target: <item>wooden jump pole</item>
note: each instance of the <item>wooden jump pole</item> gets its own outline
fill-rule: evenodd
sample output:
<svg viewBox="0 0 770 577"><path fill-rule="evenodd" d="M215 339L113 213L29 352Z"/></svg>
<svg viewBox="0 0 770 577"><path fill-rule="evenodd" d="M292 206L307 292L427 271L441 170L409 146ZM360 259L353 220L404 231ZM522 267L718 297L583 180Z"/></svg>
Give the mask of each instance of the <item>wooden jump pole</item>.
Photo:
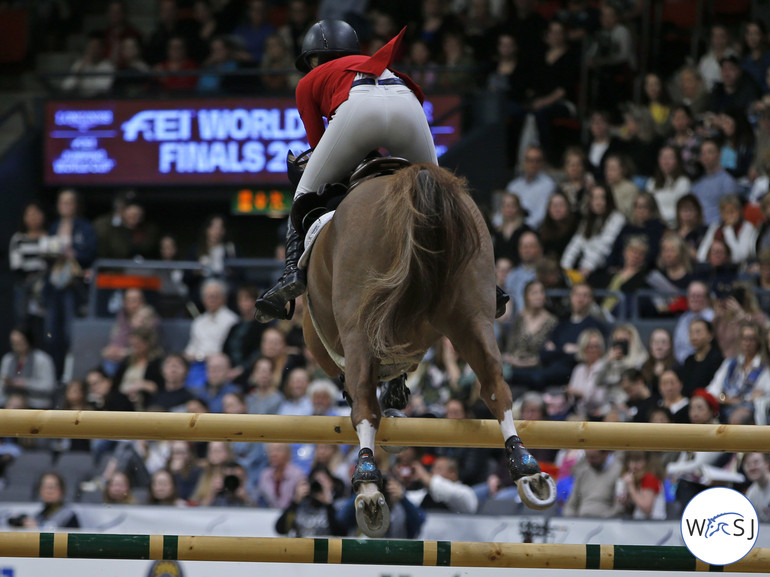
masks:
<svg viewBox="0 0 770 577"><path fill-rule="evenodd" d="M130 412L32 410L0 410L0 437L82 438L209 441L357 444L358 440L349 417L328 417ZM531 421L518 421L515 426L526 445L535 448L587 448L612 450L762 452L770 452L770 426L742 425L713 425ZM409 418L405 419L383 419L377 438L377 444L403 446L440 447L502 447L503 440L498 423L493 420L426 419Z"/></svg>
<svg viewBox="0 0 770 577"><path fill-rule="evenodd" d="M685 547L669 546L530 544L395 540L224 537L66 533L7 533L0 533L0 557L69 558L200 561L232 561L236 562L340 564L524 568L583 569L629 569L671 571L710 571L713 567L696 559ZM725 571L770 573L770 549L756 548L740 561L723 567ZM720 571L722 566L713 566Z"/></svg>

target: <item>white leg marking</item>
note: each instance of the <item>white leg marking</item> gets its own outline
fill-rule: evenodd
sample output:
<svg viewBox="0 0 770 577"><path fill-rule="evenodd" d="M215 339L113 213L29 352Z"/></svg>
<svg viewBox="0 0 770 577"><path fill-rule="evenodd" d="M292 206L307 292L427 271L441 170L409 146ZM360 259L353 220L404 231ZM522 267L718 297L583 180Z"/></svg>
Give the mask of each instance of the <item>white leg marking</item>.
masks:
<svg viewBox="0 0 770 577"><path fill-rule="evenodd" d="M356 431L360 444L360 449L368 448L374 452L375 442L376 430L370 422L365 419L356 426Z"/></svg>
<svg viewBox="0 0 770 577"><path fill-rule="evenodd" d="M505 441L512 436L517 434L512 413L512 409L507 409L504 413L503 419L500 424L502 433Z"/></svg>

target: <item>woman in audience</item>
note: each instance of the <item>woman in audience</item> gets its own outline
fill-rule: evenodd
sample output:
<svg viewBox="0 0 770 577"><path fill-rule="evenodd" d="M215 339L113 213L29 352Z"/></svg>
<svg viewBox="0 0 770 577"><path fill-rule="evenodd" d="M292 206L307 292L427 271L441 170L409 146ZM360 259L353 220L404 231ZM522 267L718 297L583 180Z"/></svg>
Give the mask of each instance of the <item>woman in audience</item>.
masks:
<svg viewBox="0 0 770 577"><path fill-rule="evenodd" d="M744 111L736 108L732 108L717 116L715 121L722 137L722 144L720 160L723 168L736 179L743 178L747 176L750 167L755 157L755 135L752 127Z"/></svg>
<svg viewBox="0 0 770 577"><path fill-rule="evenodd" d="M106 483L104 490L104 503L108 505L129 505L136 504L136 500L132 492L131 482L128 476L124 472L115 471L109 478Z"/></svg>
<svg viewBox="0 0 770 577"><path fill-rule="evenodd" d="M622 376L625 370L632 368L640 369L649 356L642 342L636 327L628 323L617 324L613 332L609 347L604 357L605 365L596 377L597 386L605 389L605 396L608 404L603 409L605 414L614 406L625 401L626 396L622 387Z"/></svg>
<svg viewBox="0 0 770 577"><path fill-rule="evenodd" d="M722 197L719 201L720 221L711 225L708 229L705 236L700 245L697 256L700 262L705 262L712 242L715 238L724 241L730 248L732 262L736 264L742 264L755 255L755 251L757 232L753 224L743 219L743 204L737 195L729 194Z"/></svg>
<svg viewBox="0 0 770 577"><path fill-rule="evenodd" d="M626 297L625 310L621 307L620 298L613 296L607 296L602 303L602 308L608 313L615 316L630 313L633 306L631 299L633 293L637 290L647 288L646 278L647 272L647 255L650 249L647 238L641 235L627 237L623 253L623 266L609 278L606 288L610 291L623 293Z"/></svg>
<svg viewBox="0 0 770 577"><path fill-rule="evenodd" d="M114 382L120 392L126 395L134 404L138 411L148 407L151 399L161 391L164 384L162 369L163 361L160 349L157 344L157 333L148 328L137 328L132 331L129 337L129 355L117 369L114 378Z"/></svg>
<svg viewBox="0 0 770 577"><path fill-rule="evenodd" d="M197 244L193 247L189 255L190 260L198 261L204 268L200 271L185 274L185 281L188 285L190 295L197 299L199 298L201 284L205 279L213 277L229 281L234 280L232 273L225 265L226 260L237 256L235 245L230 241L225 220L223 216L215 214L208 217L202 227Z"/></svg>
<svg viewBox="0 0 770 577"><path fill-rule="evenodd" d="M648 192L640 192L633 202L631 218L627 220L614 242L612 250L607 259L607 268L610 273L617 272L623 265L623 260L628 240L632 237L643 237L647 244L648 249L645 256L645 268L653 268L659 254L661 240L666 230L666 225L661 219L658 207L655 198Z"/></svg>
<svg viewBox="0 0 770 577"><path fill-rule="evenodd" d="M221 488L221 480L224 469L226 465L234 460L230 443L220 441L208 442L206 457L203 465L203 469L195 489L191 497L191 501L198 506L209 506L213 502Z"/></svg>
<svg viewBox="0 0 770 577"><path fill-rule="evenodd" d="M695 279L705 283L717 297L724 298L732 292L732 286L738 277L739 266L733 262L730 246L724 240L715 237L711 243L707 256L707 262L696 264Z"/></svg>
<svg viewBox="0 0 770 577"><path fill-rule="evenodd" d="M693 261L684 240L674 232L666 232L661 241L661 250L657 261L655 270L659 273L669 286L659 285L660 289L685 291L693 279Z"/></svg>
<svg viewBox="0 0 770 577"><path fill-rule="evenodd" d="M9 337L11 351L5 354L0 362L0 406L4 406L8 397L15 394L21 395L29 408L40 409L51 409L54 405L54 395L57 385L57 380L53 360L48 354L34 346L31 333L28 328L18 327L11 330Z"/></svg>
<svg viewBox="0 0 770 577"><path fill-rule="evenodd" d="M626 451L623 455L623 471L621 475L617 498L624 509L622 514L633 519L652 519L661 520L666 518L666 505L662 471L656 454L640 451Z"/></svg>
<svg viewBox="0 0 770 577"><path fill-rule="evenodd" d="M724 360L722 353L714 339L714 330L711 321L697 317L690 322L689 331L689 340L695 352L686 358L680 372L683 388L683 394L689 398L695 389L700 388L705 383L710 383Z"/></svg>
<svg viewBox="0 0 770 577"><path fill-rule="evenodd" d="M743 45L741 67L745 74L749 76L763 94L768 92L768 86L766 82L766 72L770 65L770 51L768 51L767 34L767 29L763 20L759 19L754 19L744 23L743 29Z"/></svg>
<svg viewBox="0 0 770 577"><path fill-rule="evenodd" d="M672 228L676 227L676 208L678 200L691 191L691 182L684 170L679 152L674 146L668 145L661 147L658 153L657 165L654 178L648 180L645 189L655 197L661 216L668 227Z"/></svg>
<svg viewBox="0 0 770 577"><path fill-rule="evenodd" d="M608 188L602 185L595 185L589 192L588 203L586 214L572 239L565 250L561 260L561 266L565 269L577 269L586 278L603 265L612 248L613 244L625 221L621 213L615 210L614 198Z"/></svg>
<svg viewBox="0 0 770 577"><path fill-rule="evenodd" d="M586 153L579 147L572 146L565 151L564 158L563 169L565 176L564 180L559 184L559 189L565 194L569 201L572 212L579 215L585 213L585 206L587 202L588 192L595 183L593 175L588 169Z"/></svg>
<svg viewBox="0 0 770 577"><path fill-rule="evenodd" d="M756 254L759 255L762 250L770 249L770 194L766 194L760 201L760 207L763 219L759 226L757 233L757 238L755 248Z"/></svg>
<svg viewBox="0 0 770 577"><path fill-rule="evenodd" d="M77 514L71 506L65 503L64 499L66 488L63 478L57 472L49 471L42 475L38 483L38 493L43 508L33 516L22 516L21 521L21 526L27 529L49 530L63 529L76 529L80 527L80 522Z"/></svg>
<svg viewBox="0 0 770 577"><path fill-rule="evenodd" d="M501 223L493 230L492 237L495 259L502 258L508 258L516 267L520 260L518 250L519 239L523 233L532 229L524 222L525 214L519 198L516 194L506 192L502 196L500 209Z"/></svg>
<svg viewBox="0 0 770 577"><path fill-rule="evenodd" d="M48 264L45 258L48 240L45 220L45 212L40 202L32 201L24 207L20 226L11 238L8 256L10 269L13 275L13 307L14 321L17 326L29 326L38 340L43 336L43 320L44 316L43 299L43 290Z"/></svg>
<svg viewBox="0 0 770 577"><path fill-rule="evenodd" d="M557 323L557 318L545 309L546 297L543 284L537 280L532 280L524 286L524 308L516 314L506 344L503 360L515 367L534 367L540 365L539 353L548 336Z"/></svg>
<svg viewBox="0 0 770 577"><path fill-rule="evenodd" d="M129 337L132 330L139 327L141 318L139 312L143 307L147 306L143 292L139 289L128 289L123 293L122 306L117 312L114 323L110 331L110 338L108 344L101 350L102 360L102 366L109 375L113 377L119 365L125 360L129 353ZM157 327L158 319L156 318L153 326L148 327L153 329Z"/></svg>
<svg viewBox="0 0 770 577"><path fill-rule="evenodd" d="M664 328L656 328L651 332L649 340L649 356L640 369L647 385L654 392L657 388L659 379L664 372L676 369L676 361L674 356L671 332Z"/></svg>
<svg viewBox="0 0 770 577"><path fill-rule="evenodd" d="M264 357L260 357L256 361L250 374L247 384L249 392L246 397L248 412L251 414L277 414L279 409L285 398L276 385L273 378L274 364L270 358Z"/></svg>
<svg viewBox="0 0 770 577"><path fill-rule="evenodd" d="M285 332L273 326L269 326L263 330L259 349L262 356L270 359L273 363L273 380L277 388L283 388L289 374L294 369L302 366L304 359L298 355L292 354L287 344L287 338Z"/></svg>
<svg viewBox="0 0 770 577"><path fill-rule="evenodd" d="M768 354L765 328L752 321L741 321L738 329L739 349L735 355L726 355L725 359L706 389L713 396L718 399L723 408L722 415L725 419L729 419L731 411L738 406L745 406L754 412L754 399L770 396L770 364L768 360Z"/></svg>
<svg viewBox="0 0 770 577"><path fill-rule="evenodd" d="M696 259L698 250L707 231L707 227L704 223L702 207L697 197L690 192L678 200L676 206L676 222L675 231L685 243L692 259Z"/></svg>
<svg viewBox="0 0 770 577"><path fill-rule="evenodd" d="M147 505L174 506L186 506L186 502L178 497L176 484L173 475L169 470L164 468L157 471L152 475L147 501Z"/></svg>
<svg viewBox="0 0 770 577"><path fill-rule="evenodd" d="M671 422L684 423L689 422L689 399L682 394L683 385L676 371L669 369L663 371L658 380L657 389L660 395L660 405L666 409L671 414Z"/></svg>
<svg viewBox="0 0 770 577"><path fill-rule="evenodd" d="M312 402L307 393L310 383L310 377L306 369L298 367L289 372L284 389L285 399L278 408L278 414L283 415L313 415L313 410Z"/></svg>
<svg viewBox="0 0 770 577"><path fill-rule="evenodd" d="M715 335L718 346L726 358L736 356L740 350L740 335L741 323L750 321L761 327L768 327L768 318L759 308L755 293L750 286L742 282L737 282L732 284L725 293L719 294L714 306L715 315L713 321Z"/></svg>
<svg viewBox="0 0 770 577"><path fill-rule="evenodd" d="M198 69L197 63L188 56L188 48L186 39L181 36L174 36L168 39L166 46L166 58L154 66L153 70L164 73L183 72L188 73L183 75L168 74L158 78L157 82L162 91L170 93L190 92L195 89L197 82L197 77L189 73Z"/></svg>
<svg viewBox="0 0 770 577"><path fill-rule="evenodd" d="M186 501L191 498L200 479L203 472L202 468L198 463L198 459L191 446L187 441L173 441L171 444L171 451L166 468L172 476L177 495L181 499Z"/></svg>
<svg viewBox="0 0 770 577"><path fill-rule="evenodd" d="M566 392L569 401L571 405L571 412L579 419L593 419L601 417L600 411L605 403L605 389L597 387L596 379L604 367L605 361L603 357L605 352L604 337L598 329L586 329L580 335L577 342L578 351L576 355L580 362L573 370Z"/></svg>
<svg viewBox="0 0 770 577"><path fill-rule="evenodd" d="M671 110L670 119L672 133L666 142L666 146L670 146L678 152L682 169L688 178L692 181L701 176L703 170L698 161L701 139L694 130L694 118L691 110L687 105L679 104Z"/></svg>
<svg viewBox="0 0 770 577"><path fill-rule="evenodd" d="M604 180L606 184L612 192L615 208L627 219L632 219L634 201L639 193L639 189L630 179L633 173L633 170L627 158L622 155L616 154L611 154L607 156L604 165Z"/></svg>
<svg viewBox="0 0 770 577"><path fill-rule="evenodd" d="M562 190L556 190L549 198L545 217L538 230L543 250L543 256L559 259L577 230L580 220L580 213L571 209L569 198Z"/></svg>
<svg viewBox="0 0 770 577"><path fill-rule="evenodd" d="M650 72L644 77L642 96L641 100L655 124L656 132L661 135L668 129L671 109L671 99L666 88L663 83L661 76L654 72Z"/></svg>

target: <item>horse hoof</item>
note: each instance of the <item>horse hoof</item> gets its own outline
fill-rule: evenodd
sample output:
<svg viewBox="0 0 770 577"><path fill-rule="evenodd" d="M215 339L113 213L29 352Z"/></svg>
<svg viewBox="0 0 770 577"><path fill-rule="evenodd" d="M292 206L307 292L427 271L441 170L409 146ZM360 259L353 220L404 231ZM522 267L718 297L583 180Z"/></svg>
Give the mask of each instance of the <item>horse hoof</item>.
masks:
<svg viewBox="0 0 770 577"><path fill-rule="evenodd" d="M556 485L550 475L541 472L541 473L524 477L518 480L517 485L517 490L522 501L527 507L537 510L544 510L554 505L557 497Z"/></svg>
<svg viewBox="0 0 770 577"><path fill-rule="evenodd" d="M356 497L355 502L356 519L359 529L367 536L371 538L376 538L384 536L389 527L390 521L390 511L383 495L378 490L377 492L368 494L361 494Z"/></svg>
<svg viewBox="0 0 770 577"><path fill-rule="evenodd" d="M387 418L408 418L408 415L402 411L394 408L388 408L383 411L383 416ZM388 453L393 454L398 454L406 448L403 446L399 446L381 445L381 448Z"/></svg>

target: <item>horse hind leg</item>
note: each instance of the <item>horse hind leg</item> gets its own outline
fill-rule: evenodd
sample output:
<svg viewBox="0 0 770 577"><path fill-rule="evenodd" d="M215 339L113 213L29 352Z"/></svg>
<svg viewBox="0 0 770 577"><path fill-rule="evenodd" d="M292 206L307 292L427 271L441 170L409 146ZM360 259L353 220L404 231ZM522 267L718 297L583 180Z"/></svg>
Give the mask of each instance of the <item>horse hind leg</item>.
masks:
<svg viewBox="0 0 770 577"><path fill-rule="evenodd" d="M513 417L513 400L510 388L503 378L502 365L498 346L494 338L491 322L475 323L448 336L460 356L466 360L474 371L481 385L480 393L482 398L499 423L504 440L509 472L524 503L531 508L541 510L551 507L556 502L556 487L552 478L547 474L542 472L538 462L525 448L517 432Z"/></svg>

